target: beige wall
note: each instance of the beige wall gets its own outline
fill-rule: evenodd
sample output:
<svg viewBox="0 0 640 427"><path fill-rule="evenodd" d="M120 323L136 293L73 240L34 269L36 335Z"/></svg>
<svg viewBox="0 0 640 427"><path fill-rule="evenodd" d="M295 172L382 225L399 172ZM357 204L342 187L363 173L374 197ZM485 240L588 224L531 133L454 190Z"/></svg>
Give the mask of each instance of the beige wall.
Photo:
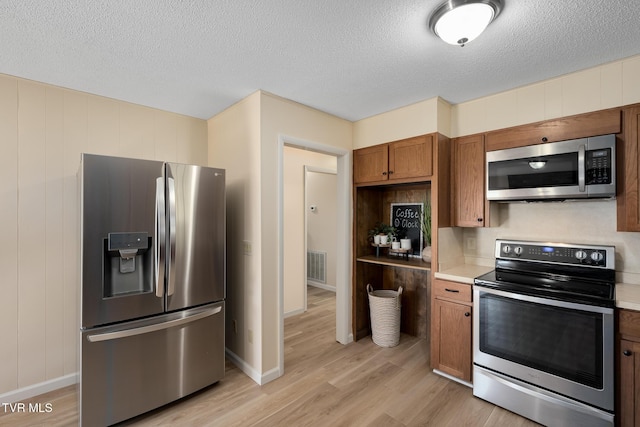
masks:
<svg viewBox="0 0 640 427"><path fill-rule="evenodd" d="M263 265L262 276L263 296L263 341L271 344L263 348L263 368L265 372L278 366L279 347L272 343L279 343L282 338L278 326L279 314L277 301L278 291L278 279L277 268L280 258L279 252L273 249L275 244L279 244L282 237L277 234L277 205L273 202L277 199L279 138L283 138L284 142L290 137L347 150L352 150L353 124L350 122L273 95L264 93L262 99L261 165L262 231L263 239L262 243ZM342 209L350 209L345 205Z"/></svg>
<svg viewBox="0 0 640 427"><path fill-rule="evenodd" d="M533 84L456 105L452 109L452 136L460 136L566 116L636 103L640 102L640 55L630 58Z"/></svg>
<svg viewBox="0 0 640 427"><path fill-rule="evenodd" d="M440 98L433 98L357 121L353 125L353 148L356 149L434 132L442 128L441 133L449 135L450 119L450 106Z"/></svg>
<svg viewBox="0 0 640 427"><path fill-rule="evenodd" d="M335 147L351 150L352 134L352 123L264 92L257 92L208 121L210 162L221 159L235 185L227 191L234 211L227 214L244 223L244 231L241 226L230 227L230 233L239 233L228 237L228 242L243 239L251 241L251 255L244 255L241 250L230 249L228 253L228 271L239 273L228 278L228 319L238 316L238 339L228 341L227 347L245 365L242 369L259 382L276 375L279 368L280 317L278 264L282 261L278 249L283 237L278 234L278 178L282 149L279 145L289 137ZM253 343L249 345L250 329Z"/></svg>
<svg viewBox="0 0 640 427"><path fill-rule="evenodd" d="M284 210L283 215L284 231L283 235L284 247L284 269L283 273L284 287L284 311L285 315L302 312L305 308L304 300L306 281L304 266L306 259L304 232L305 226L304 220L307 213L305 209L305 179L304 166L310 166L337 171L336 157L287 146L284 149L284 166L283 170L284 192L283 202ZM334 186L333 196L334 202L336 197ZM335 249L333 253L335 257Z"/></svg>
<svg viewBox="0 0 640 427"><path fill-rule="evenodd" d="M261 365L261 351L260 340L261 330L262 290L260 286L261 257L260 252L261 233L260 228L260 110L261 94L256 92L208 121L208 129L209 165L226 169L227 237L227 287L226 318L226 345L229 350L258 372ZM237 325L237 330L232 329L234 320Z"/></svg>
<svg viewBox="0 0 640 427"><path fill-rule="evenodd" d="M69 375L77 373L78 299L78 205L76 178L81 152L204 164L206 160L206 121L199 120L0 74L0 227L0 269L2 276L0 283L0 324L3 332L0 350L0 394L9 392Z"/></svg>

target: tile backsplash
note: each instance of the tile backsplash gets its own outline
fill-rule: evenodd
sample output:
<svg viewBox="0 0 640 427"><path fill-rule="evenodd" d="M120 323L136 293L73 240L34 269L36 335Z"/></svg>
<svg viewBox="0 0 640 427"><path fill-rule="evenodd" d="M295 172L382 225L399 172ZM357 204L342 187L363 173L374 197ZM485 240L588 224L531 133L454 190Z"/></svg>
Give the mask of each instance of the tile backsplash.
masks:
<svg viewBox="0 0 640 427"><path fill-rule="evenodd" d="M471 264L492 265L494 261L495 239L512 239L557 242L564 243L612 245L616 247L616 260L617 282L640 284L640 233L616 232L616 200L594 200L585 201L530 203L499 203L494 210L498 214L498 218L492 217L492 227L484 228L442 229L440 244L440 266L445 267L458 262L461 255L466 262Z"/></svg>

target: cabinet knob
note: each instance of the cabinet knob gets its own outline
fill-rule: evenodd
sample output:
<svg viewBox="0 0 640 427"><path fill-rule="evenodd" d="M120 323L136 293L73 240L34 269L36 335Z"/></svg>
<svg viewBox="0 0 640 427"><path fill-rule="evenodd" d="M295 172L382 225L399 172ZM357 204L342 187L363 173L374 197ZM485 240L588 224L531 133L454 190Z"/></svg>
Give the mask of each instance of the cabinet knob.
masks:
<svg viewBox="0 0 640 427"><path fill-rule="evenodd" d="M478 222L483 222L483 218L479 217L477 219Z"/></svg>
<svg viewBox="0 0 640 427"><path fill-rule="evenodd" d="M548 142L548 138L546 137L542 137L542 142Z"/></svg>
<svg viewBox="0 0 640 427"><path fill-rule="evenodd" d="M387 172L389 173L389 175L393 174L395 172L392 171Z"/></svg>
<svg viewBox="0 0 640 427"><path fill-rule="evenodd" d="M465 312L464 315L465 317L469 317L470 316L470 312Z"/></svg>
<svg viewBox="0 0 640 427"><path fill-rule="evenodd" d="M382 173L383 176L386 176L387 174L386 170L385 172Z"/></svg>
<svg viewBox="0 0 640 427"><path fill-rule="evenodd" d="M623 352L624 356L631 356L632 354L633 353L629 350L624 350Z"/></svg>

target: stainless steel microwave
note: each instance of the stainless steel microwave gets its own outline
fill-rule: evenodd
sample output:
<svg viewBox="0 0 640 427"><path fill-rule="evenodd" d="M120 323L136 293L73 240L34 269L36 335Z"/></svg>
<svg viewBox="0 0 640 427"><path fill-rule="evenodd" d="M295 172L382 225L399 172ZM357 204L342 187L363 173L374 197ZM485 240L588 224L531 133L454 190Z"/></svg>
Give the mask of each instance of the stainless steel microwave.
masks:
<svg viewBox="0 0 640 427"><path fill-rule="evenodd" d="M510 201L560 200L594 198L613 198L616 194L616 136L612 134L600 136L486 152L487 200Z"/></svg>

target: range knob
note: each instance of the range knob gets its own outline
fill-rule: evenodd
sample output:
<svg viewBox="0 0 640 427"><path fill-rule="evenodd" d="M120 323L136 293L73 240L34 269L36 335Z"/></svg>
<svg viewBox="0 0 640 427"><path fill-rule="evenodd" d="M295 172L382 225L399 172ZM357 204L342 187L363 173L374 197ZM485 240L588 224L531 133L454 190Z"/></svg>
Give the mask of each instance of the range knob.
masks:
<svg viewBox="0 0 640 427"><path fill-rule="evenodd" d="M504 254L510 254L512 249L511 248L509 245L504 245L502 249Z"/></svg>
<svg viewBox="0 0 640 427"><path fill-rule="evenodd" d="M595 251L591 253L591 259L596 262L598 262L602 261L604 257L602 253L600 252Z"/></svg>
<svg viewBox="0 0 640 427"><path fill-rule="evenodd" d="M520 255L524 252L523 251L522 247L518 246L514 248L514 252L516 255Z"/></svg>
<svg viewBox="0 0 640 427"><path fill-rule="evenodd" d="M587 254L586 252L582 250L578 250L575 254L575 257L579 260L584 260L587 258Z"/></svg>

